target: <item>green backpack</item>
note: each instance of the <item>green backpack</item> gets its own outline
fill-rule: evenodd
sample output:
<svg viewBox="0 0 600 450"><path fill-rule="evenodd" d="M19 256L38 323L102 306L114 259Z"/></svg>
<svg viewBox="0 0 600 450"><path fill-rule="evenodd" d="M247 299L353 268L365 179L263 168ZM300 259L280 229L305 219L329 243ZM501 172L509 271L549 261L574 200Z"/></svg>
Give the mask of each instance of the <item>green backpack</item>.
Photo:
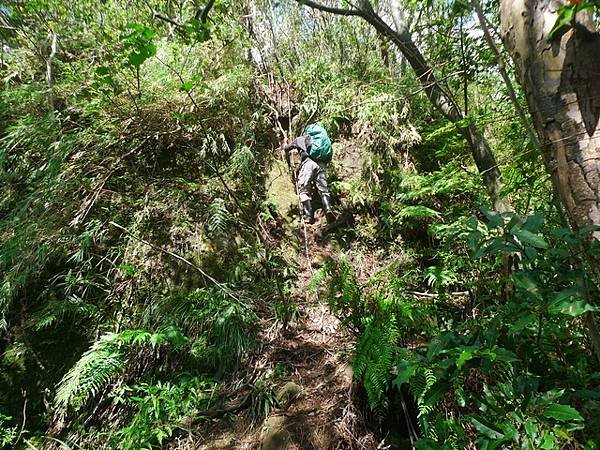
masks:
<svg viewBox="0 0 600 450"><path fill-rule="evenodd" d="M319 162L330 162L333 155L333 150L332 145L325 128L317 124L311 124L306 127L304 134L311 136L312 142L309 155L312 160Z"/></svg>

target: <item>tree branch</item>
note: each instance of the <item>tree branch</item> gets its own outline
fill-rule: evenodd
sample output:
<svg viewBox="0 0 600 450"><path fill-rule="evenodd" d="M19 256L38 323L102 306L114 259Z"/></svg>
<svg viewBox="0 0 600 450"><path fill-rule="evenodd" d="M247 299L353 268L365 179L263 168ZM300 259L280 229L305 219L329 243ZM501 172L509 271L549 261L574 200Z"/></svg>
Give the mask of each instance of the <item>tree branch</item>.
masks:
<svg viewBox="0 0 600 450"><path fill-rule="evenodd" d="M208 16L209 13L213 6L215 2L215 0L209 0L205 6L197 11L195 17L197 19L203 24L207 22Z"/></svg>
<svg viewBox="0 0 600 450"><path fill-rule="evenodd" d="M170 18L162 15L156 12L153 12L153 16L158 19L162 20L173 25L178 28L183 28L183 26L181 24Z"/></svg>
<svg viewBox="0 0 600 450"><path fill-rule="evenodd" d="M304 5L322 11L345 16L352 16L365 17L364 13L360 10L354 9L348 9L332 7L320 4L310 0L296 0L300 5Z"/></svg>

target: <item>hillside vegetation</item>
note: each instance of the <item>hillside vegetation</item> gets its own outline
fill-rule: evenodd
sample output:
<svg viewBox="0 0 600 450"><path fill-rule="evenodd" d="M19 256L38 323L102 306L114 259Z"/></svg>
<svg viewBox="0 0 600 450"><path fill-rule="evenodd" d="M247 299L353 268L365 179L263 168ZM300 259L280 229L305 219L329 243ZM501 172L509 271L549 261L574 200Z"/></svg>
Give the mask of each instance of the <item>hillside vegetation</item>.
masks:
<svg viewBox="0 0 600 450"><path fill-rule="evenodd" d="M327 1L139 0L28 0L0 3L0 448L30 449L260 448L265 449L596 449L600 444L600 335L597 325L600 266L600 190L598 62L597 2L418 0ZM329 225L319 209L315 225L304 222L291 174L299 168L297 156L287 163L282 148L314 121L325 126L333 142L334 158L327 171L337 221Z"/></svg>

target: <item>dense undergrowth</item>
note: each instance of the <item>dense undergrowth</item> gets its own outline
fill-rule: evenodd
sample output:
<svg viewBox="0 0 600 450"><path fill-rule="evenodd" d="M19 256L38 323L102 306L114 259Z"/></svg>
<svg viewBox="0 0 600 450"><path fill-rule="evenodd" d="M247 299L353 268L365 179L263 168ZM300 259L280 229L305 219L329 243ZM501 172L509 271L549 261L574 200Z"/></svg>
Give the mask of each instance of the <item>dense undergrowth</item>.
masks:
<svg viewBox="0 0 600 450"><path fill-rule="evenodd" d="M300 131L289 109L303 122L317 119L328 128L336 146L360 162L360 178L344 179L344 163L334 160L330 179L338 210L352 210L356 224L332 233L344 251L316 272L312 288L324 293L332 310L357 338L353 361L355 376L364 386L375 429L391 419L404 423L417 448L595 448L600 440L600 376L585 333L585 321L598 293L585 256L598 251L570 228L555 200L544 167L515 116L489 52L476 36L467 34L470 69L465 79L450 76L461 67L458 49L440 42L444 33L425 33L421 43L433 61L448 61L439 69L452 89L464 88L471 116L482 121L498 155L515 213L493 213L464 141L454 126L432 111L404 61L364 23L308 17L292 4L217 1L207 24L193 18L193 8L153 12L143 2L126 8L107 2L46 1L5 9L20 31L5 33L0 103L0 445L41 448L56 445L90 448L154 448L170 445L178 434L219 415L224 401L244 389L257 416L269 410L273 395L249 365L261 328L288 322L296 267L280 217L267 196L267 172L279 152L278 125ZM44 81L49 44L31 45L31 35L44 43L49 29L61 42L52 64L52 84ZM436 27L453 32L464 9L441 10ZM179 18L176 26L156 17L162 14ZM271 6L282 21L274 28ZM297 23L319 30L310 34Z"/></svg>

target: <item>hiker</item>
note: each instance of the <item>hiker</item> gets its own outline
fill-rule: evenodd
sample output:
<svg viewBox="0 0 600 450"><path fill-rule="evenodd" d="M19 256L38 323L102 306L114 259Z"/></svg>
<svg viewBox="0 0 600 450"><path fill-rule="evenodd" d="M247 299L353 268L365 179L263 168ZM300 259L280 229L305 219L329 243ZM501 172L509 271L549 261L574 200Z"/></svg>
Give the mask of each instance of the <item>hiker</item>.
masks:
<svg viewBox="0 0 600 450"><path fill-rule="evenodd" d="M298 194L303 207L303 214L304 220L310 223L314 223L314 214L312 202L313 183L316 188L321 199L322 205L324 211L328 222L333 222L335 217L331 209L331 196L327 185L326 170L327 163L331 161L333 153L331 142L325 129L321 126L317 124L311 124L306 127L303 134L289 144L285 145L284 149L286 153L293 149L297 149L299 153L301 161L301 165L297 180L298 190Z"/></svg>

